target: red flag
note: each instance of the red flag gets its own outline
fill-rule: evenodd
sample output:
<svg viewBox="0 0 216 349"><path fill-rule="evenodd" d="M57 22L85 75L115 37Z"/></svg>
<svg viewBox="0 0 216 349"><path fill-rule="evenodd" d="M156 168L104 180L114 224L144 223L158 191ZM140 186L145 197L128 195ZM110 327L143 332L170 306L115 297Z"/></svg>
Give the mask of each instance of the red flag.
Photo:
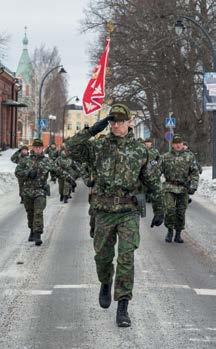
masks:
<svg viewBox="0 0 216 349"><path fill-rule="evenodd" d="M101 56L99 61L93 72L92 78L90 80L85 90L83 97L83 106L85 114L88 115L96 111L101 109L104 101L105 95L105 84L106 70L110 45L110 40L109 36L106 40L106 46L104 51Z"/></svg>

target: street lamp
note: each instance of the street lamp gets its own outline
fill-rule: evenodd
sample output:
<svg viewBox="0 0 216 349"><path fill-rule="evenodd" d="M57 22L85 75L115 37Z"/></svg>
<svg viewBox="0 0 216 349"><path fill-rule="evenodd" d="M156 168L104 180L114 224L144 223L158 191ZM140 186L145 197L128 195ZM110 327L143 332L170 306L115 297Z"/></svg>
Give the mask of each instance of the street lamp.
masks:
<svg viewBox="0 0 216 349"><path fill-rule="evenodd" d="M185 28L182 19L185 19L191 22L197 27L199 28L206 38L208 42L209 47L211 51L213 60L213 71L216 72L216 49L213 44L212 40L208 33L197 21L190 17L186 16L181 16L181 18L177 20L175 26L175 30L177 35L181 35L181 34ZM212 179L216 178L216 110L213 110L213 116L212 135L213 150L212 169Z"/></svg>
<svg viewBox="0 0 216 349"><path fill-rule="evenodd" d="M51 138L52 134L52 119L53 121L56 120L56 116L54 115L49 115L48 117L50 121L50 132L49 143L50 145L53 140L51 139L52 137Z"/></svg>
<svg viewBox="0 0 216 349"><path fill-rule="evenodd" d="M42 107L41 103L42 97L42 90L44 82L48 75L54 71L55 70L59 68L61 68L59 72L59 74L66 73L66 72L62 65L57 65L59 66L54 67L45 74L41 82L39 90L39 102L38 119L38 138L41 138L41 111Z"/></svg>
<svg viewBox="0 0 216 349"><path fill-rule="evenodd" d="M67 110L67 106L70 101L74 99L75 99L76 104L78 101L79 103L79 97L77 96L73 96L67 100L64 106L63 111L62 124L63 122L62 127L62 139L64 142L64 135L65 119L65 111Z"/></svg>

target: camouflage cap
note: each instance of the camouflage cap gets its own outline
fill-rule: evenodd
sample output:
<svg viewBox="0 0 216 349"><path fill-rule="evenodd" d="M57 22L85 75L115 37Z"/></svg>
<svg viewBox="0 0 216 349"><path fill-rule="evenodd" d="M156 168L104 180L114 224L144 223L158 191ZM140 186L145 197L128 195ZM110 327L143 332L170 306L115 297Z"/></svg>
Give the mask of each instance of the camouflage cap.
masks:
<svg viewBox="0 0 216 349"><path fill-rule="evenodd" d="M37 146L38 147L43 146L43 141L40 139L34 139L32 145L33 146Z"/></svg>
<svg viewBox="0 0 216 349"><path fill-rule="evenodd" d="M129 109L126 105L118 103L114 104L113 104L110 110L110 111L109 115L113 116L113 120L115 121L119 121L130 120L131 118L131 114Z"/></svg>
<svg viewBox="0 0 216 349"><path fill-rule="evenodd" d="M181 136L182 135L177 134L176 133L173 137L172 143L182 143L183 141L183 140Z"/></svg>
<svg viewBox="0 0 216 349"><path fill-rule="evenodd" d="M26 149L24 150L29 150L28 146L27 145L23 145L20 149L22 150Z"/></svg>

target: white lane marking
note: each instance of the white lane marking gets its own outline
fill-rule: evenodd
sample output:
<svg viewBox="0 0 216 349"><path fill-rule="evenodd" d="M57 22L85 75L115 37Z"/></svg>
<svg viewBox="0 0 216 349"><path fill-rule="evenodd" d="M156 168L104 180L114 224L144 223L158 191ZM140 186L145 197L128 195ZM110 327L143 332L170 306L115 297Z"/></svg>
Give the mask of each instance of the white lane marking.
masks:
<svg viewBox="0 0 216 349"><path fill-rule="evenodd" d="M74 285L75 284L71 285L54 285L54 287L52 288L57 289L75 289L90 288L97 287L97 285L87 284L78 284Z"/></svg>
<svg viewBox="0 0 216 349"><path fill-rule="evenodd" d="M27 294L36 295L51 295L53 291L51 290L30 290L26 292Z"/></svg>
<svg viewBox="0 0 216 349"><path fill-rule="evenodd" d="M198 295L203 295L216 296L216 289L194 289L194 290L197 294Z"/></svg>
<svg viewBox="0 0 216 349"><path fill-rule="evenodd" d="M203 339L193 338L189 338L189 341L198 342L210 342L208 343L212 342L216 342L216 338L213 338L207 337Z"/></svg>
<svg viewBox="0 0 216 349"><path fill-rule="evenodd" d="M181 289L181 288L185 289L189 289L191 288L187 285L170 284L158 284L158 287L165 288L177 288Z"/></svg>
<svg viewBox="0 0 216 349"><path fill-rule="evenodd" d="M202 331L198 328L186 328L183 330L188 331Z"/></svg>
<svg viewBox="0 0 216 349"><path fill-rule="evenodd" d="M216 328L206 328L206 330L212 331L216 331Z"/></svg>

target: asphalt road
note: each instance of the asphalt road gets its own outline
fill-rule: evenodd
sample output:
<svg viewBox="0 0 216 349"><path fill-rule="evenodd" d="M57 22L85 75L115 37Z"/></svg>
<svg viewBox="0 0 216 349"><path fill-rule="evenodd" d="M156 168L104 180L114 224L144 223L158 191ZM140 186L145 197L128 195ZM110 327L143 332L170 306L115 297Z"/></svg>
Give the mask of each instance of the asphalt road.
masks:
<svg viewBox="0 0 216 349"><path fill-rule="evenodd" d="M0 216L0 309L1 313L0 324L0 349L113 349L136 349L179 348L188 349L216 347L216 273L215 265L202 249L185 235L185 244L165 244L165 227L149 229L152 213L149 205L147 212L148 218L140 220L141 243L135 257L135 277L134 296L128 307L132 322L131 328L117 328L115 322L116 302L112 302L111 307L105 311L98 306L99 285L96 276L92 240L89 236L87 196L87 189L80 183L76 193L68 205L58 202L57 189L53 190L54 195L49 199L45 218L46 230L44 237L44 243L40 248L27 241L28 233L24 209L14 201L14 194L9 195L4 211ZM201 220L201 211L196 207L197 212L190 222L196 224L197 216ZM12 208L9 213L7 207Z"/></svg>

